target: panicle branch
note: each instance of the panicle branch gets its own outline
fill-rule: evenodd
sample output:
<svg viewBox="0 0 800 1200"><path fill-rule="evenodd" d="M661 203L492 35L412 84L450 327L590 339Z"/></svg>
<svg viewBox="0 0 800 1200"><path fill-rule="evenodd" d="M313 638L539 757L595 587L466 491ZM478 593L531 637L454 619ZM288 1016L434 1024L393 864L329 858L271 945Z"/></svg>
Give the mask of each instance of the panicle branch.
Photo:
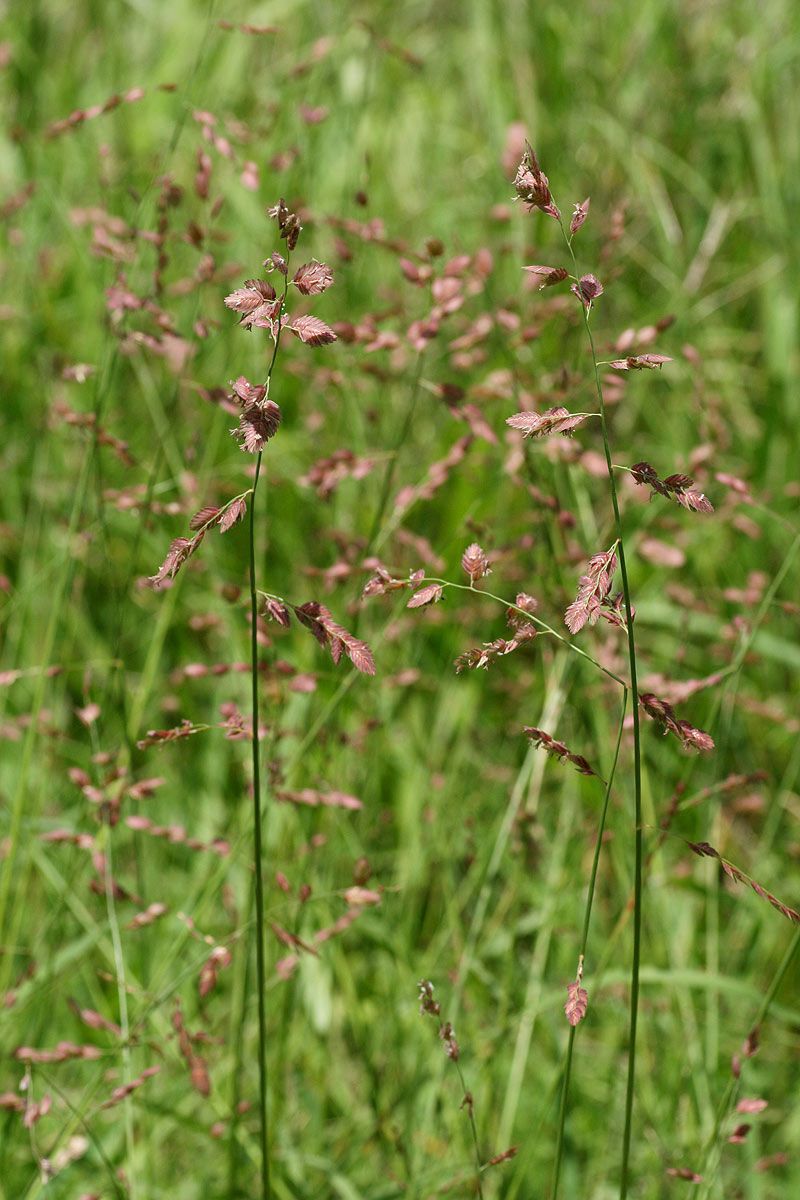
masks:
<svg viewBox="0 0 800 1200"><path fill-rule="evenodd" d="M590 558L585 575L580 576L577 597L565 611L564 619L566 626L573 635L579 632L587 623L591 625L595 624L608 600L617 566L617 542L609 550L594 555Z"/></svg>

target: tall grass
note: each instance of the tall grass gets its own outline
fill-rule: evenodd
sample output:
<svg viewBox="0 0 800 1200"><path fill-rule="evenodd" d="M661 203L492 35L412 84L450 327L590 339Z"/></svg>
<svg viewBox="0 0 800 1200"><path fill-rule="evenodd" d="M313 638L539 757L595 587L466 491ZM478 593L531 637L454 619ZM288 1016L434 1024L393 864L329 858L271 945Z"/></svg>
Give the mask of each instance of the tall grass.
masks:
<svg viewBox="0 0 800 1200"><path fill-rule="evenodd" d="M351 18L334 5L202 13L188 3L112 14L39 2L16 16L0 84L5 102L1 170L4 378L0 808L0 1041L0 1198L74 1195L344 1197L537 1194L662 1196L687 1187L715 1200L739 1187L762 1200L796 1191L793 1041L796 940L785 916L725 865L792 910L797 780L796 672L797 238L794 223L797 14L780 0L761 11L622 4L598 19L592 6L366 6ZM269 504L241 490L243 458L228 437L230 376L264 381L265 332L239 333L220 302L273 249L265 209L282 195L303 214L305 255L331 263L337 284L313 308L340 338L325 350L282 341L274 388L284 419L267 449ZM562 620L590 554L614 546L626 565L621 627L568 631ZM551 218L511 202L523 131L562 198L593 196L572 260ZM160 596L142 584L199 508L246 500L250 524L207 539ZM268 603L308 612L309 597L376 659L373 679L336 664L301 624L265 623ZM524 443L505 418L555 407L603 413L565 437ZM463 1084L416 1010L416 981L430 978L463 1052ZM562 261L574 277L594 270L606 289L588 311L564 284L538 294L521 265ZM693 474L717 511L695 516L622 469ZM698 757L649 717L710 731L717 750ZM615 372L607 362L656 349L674 360L661 372ZM525 726L588 762L607 785L547 756ZM485 550L491 576L463 575L459 560L473 542ZM568 985L589 992L585 1017L576 1028L564 1016ZM380 571L403 586L361 602L363 586ZM405 611L414 589L443 588L441 602ZM503 640L484 673L463 658ZM760 1027L758 1053L740 1053L754 1024ZM736 1112L739 1100L767 1100L764 1111Z"/></svg>

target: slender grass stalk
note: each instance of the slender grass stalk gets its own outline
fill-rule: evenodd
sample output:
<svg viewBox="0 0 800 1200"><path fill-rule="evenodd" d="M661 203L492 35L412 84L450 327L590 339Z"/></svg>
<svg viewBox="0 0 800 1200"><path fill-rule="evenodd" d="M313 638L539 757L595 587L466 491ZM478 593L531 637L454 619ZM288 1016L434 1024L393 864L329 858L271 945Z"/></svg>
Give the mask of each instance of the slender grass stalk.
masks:
<svg viewBox="0 0 800 1200"><path fill-rule="evenodd" d="M258 643L258 596L255 539L255 518L256 498L261 469L263 452L258 452L249 510L249 576L251 625L250 658L251 691L254 848L253 852L256 917L256 962L258 1005L259 1056L259 1136L262 1168L261 1173L261 1195L264 1200L271 1199L269 1142L268 1082L266 1008L265 906L264 901L262 795L259 728L260 720ZM287 269L273 350L267 373L265 384L268 393L280 343L283 313L288 289L288 273Z"/></svg>
<svg viewBox="0 0 800 1200"><path fill-rule="evenodd" d="M238 1143L239 1108L245 1052L245 1034L248 988L250 976L250 960L252 945L254 889L248 889L241 925L243 934L241 950L234 979L231 1000L232 1011L230 1040L234 1048L234 1062L231 1077L230 1108L231 1113L228 1134L228 1152L227 1197L232 1198L240 1194L237 1181L240 1153Z"/></svg>
<svg viewBox="0 0 800 1200"><path fill-rule="evenodd" d="M271 1196L269 1159L267 1042L265 1000L266 984L262 822L259 731L259 704L255 530L255 501L262 456L260 452L257 461L249 515L249 567L251 619L252 752L253 780L254 860L254 877L256 912L256 950L259 1042L259 1132L262 1167L261 1180L261 1193L264 1200Z"/></svg>
<svg viewBox="0 0 800 1200"><path fill-rule="evenodd" d="M467 1109L473 1144L475 1163L475 1174L479 1199L484 1200L482 1177L482 1166L477 1129L474 1114L474 1102L459 1062L460 1049L451 1022L442 1020L441 1006L435 1001L433 983L424 980L419 983L420 1015L434 1017L437 1021L439 1037L443 1043L447 1058L453 1065L457 1073L463 1093L462 1107Z"/></svg>
<svg viewBox="0 0 800 1200"><path fill-rule="evenodd" d="M605 789L588 888L579 956L579 961L582 965L586 955L590 923L604 830L610 798L618 761L627 708L628 690L625 688L614 755ZM551 1189L551 1200L557 1200L563 1156L564 1140L573 1055L577 1026L571 1026L566 1050L555 1159Z"/></svg>
<svg viewBox="0 0 800 1200"><path fill-rule="evenodd" d="M467 1088L464 1076L458 1061L454 1060L455 1065L464 1094L472 1137L475 1158L476 1172L476 1178L479 1200L484 1200L484 1193L482 1183L482 1166L477 1129L474 1113L474 1107L471 1094Z"/></svg>
<svg viewBox="0 0 800 1200"><path fill-rule="evenodd" d="M633 624L634 617L626 561L623 530L609 439L606 409L597 355L589 318L589 306L582 304L583 318L592 360L596 392L599 405L601 428L616 532L627 633L634 744L634 901L628 1061L620 1187L620 1200L625 1200L628 1194L636 1057L636 1045L638 1020L642 911L643 873L642 791L641 780L641 746L636 651ZM571 240L560 217L558 221L577 276L578 268Z"/></svg>
<svg viewBox="0 0 800 1200"><path fill-rule="evenodd" d="M113 842L113 824L110 816L104 821L103 868L103 881L107 915L112 944L119 1016L123 1085L129 1085L133 1078L131 1046L131 1031L128 1004L128 992L125 962L114 891ZM134 1158L136 1144L134 1114L132 1098L129 1092L123 1099L123 1111L127 1172L127 1190L131 1200L137 1200L139 1190ZM90 734L95 755L99 753L100 745L96 725L92 724Z"/></svg>
<svg viewBox="0 0 800 1200"><path fill-rule="evenodd" d="M119 1014L121 1053L123 1069L123 1084L130 1084L133 1077L131 1065L130 1028L127 998L127 988L124 955L121 940L114 895L112 846L112 827L109 821L106 825L106 835L104 849L105 866L104 873L104 887L108 920L113 950ZM139 1195L134 1161L135 1133L132 1097L127 1094L123 1101L128 1188L132 1200Z"/></svg>
<svg viewBox="0 0 800 1200"><path fill-rule="evenodd" d="M389 522L388 528L381 531L396 474L398 458L402 450L406 446L413 423L420 387L423 363L423 353L418 351L412 372L407 404L400 428L385 471L378 506L375 512L364 552L365 556L380 548L394 528L394 524Z"/></svg>

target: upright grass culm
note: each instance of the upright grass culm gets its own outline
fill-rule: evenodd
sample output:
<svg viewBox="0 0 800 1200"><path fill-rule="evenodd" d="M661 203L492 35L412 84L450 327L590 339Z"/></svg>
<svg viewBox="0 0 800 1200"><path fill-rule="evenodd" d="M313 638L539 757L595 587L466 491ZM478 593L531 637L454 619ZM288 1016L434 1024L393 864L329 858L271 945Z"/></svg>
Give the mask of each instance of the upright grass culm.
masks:
<svg viewBox="0 0 800 1200"><path fill-rule="evenodd" d="M579 586L577 598L564 615L567 626L573 635L602 615L625 629L628 649L629 684L625 690L625 703L631 691L634 756L633 778L634 904L627 1075L619 1200L628 1195L634 1099L640 976L643 885L642 762L634 616L625 551L625 536L615 480L605 400L590 318L595 301L603 294L603 286L593 274L579 275L572 241L589 216L590 199L575 205L568 232L545 175L527 141L514 182L517 195L531 211L537 210L557 220L575 274L562 267L533 266L526 269L542 280L542 289L572 279L570 289L580 303L592 366L616 538L610 551L593 556ZM575 1027L586 1012L586 995L581 984L600 842L598 837L584 927L577 982L571 986L566 1012L572 1026L566 1062L553 1183L554 1200L558 1187ZM529 435L557 432L569 435L589 414L571 414L565 409L553 409L541 416L523 413L509 419L509 424ZM653 369L670 360L666 356L648 355L615 362L617 369ZM664 494L674 494L683 502L691 482L690 478L674 476L663 482L650 470ZM617 559L620 567L623 612L609 597ZM690 501L685 506L708 512L712 506L698 503ZM601 823L605 820L610 788L609 779ZM621 724L613 763L615 770L622 731ZM640 481L651 482L649 474Z"/></svg>
<svg viewBox="0 0 800 1200"><path fill-rule="evenodd" d="M303 227L299 218L282 199L267 214L277 222L280 238L287 243L286 257L276 251L262 265L270 272L276 272L283 280L280 295L267 279L250 279L224 299L226 307L240 314L240 324L249 331L266 329L274 344L263 384L255 385L241 375L231 385L231 400L242 410L237 427L231 431L244 451L256 455L252 487L220 507L211 505L200 510L189 524L196 536L176 539L158 573L150 579L156 588L172 577L199 546L208 531L216 525L223 534L244 518L249 500L248 538L249 562L251 722L253 809L253 882L255 898L256 975L258 1030L260 1192L263 1200L272 1196L269 1118L266 934L264 887L264 820L267 798L262 783L260 752L260 713L258 635L260 618L256 538L256 499L266 444L278 432L282 410L269 396L283 330L288 328L301 342L317 347L336 341L336 335L324 322L308 314L292 318L285 310L290 283L304 296L320 295L333 281L333 273L325 264L313 260L300 266L290 280L289 263ZM367 647L334 623L326 608L313 603L294 608L297 616L324 645L329 645L336 662L344 651L361 671L375 672ZM286 626L290 624L289 607L264 593L266 602L264 614ZM235 1184L235 1159L234 1155L230 1183Z"/></svg>
<svg viewBox="0 0 800 1200"><path fill-rule="evenodd" d="M264 884L264 862L262 824L262 793L260 759L260 726L256 541L255 526L256 498L262 463L263 448L257 454L253 484L250 500L249 527L250 649L251 698L254 858L253 864L256 919L256 972L258 1003L259 1073L259 1132L262 1167L262 1189L265 1200L270 1196L270 1169L266 1000L266 968ZM280 343L282 324L281 319L287 296L289 251L283 289L277 314L273 349L264 384L266 402Z"/></svg>
<svg viewBox="0 0 800 1200"><path fill-rule="evenodd" d="M632 1130L640 977L643 886L642 776L641 744L636 651L634 632L634 615L626 562L624 533L620 511L610 445L606 408L590 320L592 302L596 293L592 276L584 276L571 285L582 300L584 325L588 341L600 414L601 427L618 547L627 636L632 707L634 751L634 897L628 1066L621 1171L620 1200L625 1200L628 1191L629 1165ZM578 271L572 240L588 213L588 200L584 207L577 205L568 236L560 215L558 221L577 276Z"/></svg>
<svg viewBox="0 0 800 1200"><path fill-rule="evenodd" d="M613 760L604 791L603 803L595 839L595 846L587 893L579 955L578 977L575 986L578 993L572 1009L577 1019L570 1019L570 1028L564 1062L558 1125L551 1190L551 1200L557 1200L563 1155L567 1111L575 1040L584 998L579 995L588 943L590 925L603 838L611 793L616 772L627 710L628 690L625 688ZM574 999L571 992L568 1004Z"/></svg>
<svg viewBox="0 0 800 1200"><path fill-rule="evenodd" d="M475 1163L475 1182L479 1200L484 1200L482 1173L483 1169L472 1093L467 1087L460 1061L461 1051L451 1021L442 1021L441 1006L434 996L434 988L432 982L423 980L418 985L421 1016L431 1016L439 1022L438 1034L442 1042L446 1056L454 1064L463 1093L463 1097L461 1107L467 1111L473 1147Z"/></svg>
<svg viewBox="0 0 800 1200"><path fill-rule="evenodd" d="M606 819L618 762L629 698L632 705L633 753L633 941L628 1032L628 1057L620 1179L620 1200L628 1195L636 1076L636 1051L640 980L643 883L642 774L640 707L689 749L708 750L715 744L708 734L677 718L671 706L654 695L639 693L633 607L625 550L625 534L616 483L605 399L590 318L596 300L603 294L603 286L594 274L579 275L572 242L589 215L590 200L576 205L568 232L531 146L527 143L513 183L517 194L530 211L538 210L557 221L569 254L574 274L564 267L533 265L524 269L540 282L540 290L572 280L570 288L581 308L598 408L597 412L572 412L560 406L542 412L524 411L507 418L507 424L527 437L569 436L588 419L599 419L615 537L610 547L592 555L563 619L571 638L565 637L535 613L539 602L523 592L512 603L477 585L491 570L488 556L476 542L467 547L460 561L469 585L413 571L405 581L380 568L363 589L366 596L383 594L408 586L414 591L406 607L416 609L438 604L447 590L479 594L504 605L514 637L497 639L462 653L456 661L456 670L485 668L540 636L553 637L622 687L622 707L611 769L605 788L586 901L576 980L569 984L565 1012L571 1027L565 1057L552 1182L553 1200L559 1189L576 1029L587 1013L588 995L583 985L591 915ZM600 617L627 635L628 680L576 645L575 636L587 625L594 625ZM713 508L704 495L693 490L690 476L673 474L662 480L648 462L628 468L636 482L692 511L707 513ZM597 775L586 759L543 730L527 727L523 731L539 746L560 760L570 762L582 775ZM666 355L645 354L610 363L617 371L656 370L671 359ZM620 569L621 593L610 595L617 565Z"/></svg>
<svg viewBox="0 0 800 1200"><path fill-rule="evenodd" d="M537 208L557 221L570 255L575 274L571 276L564 268L531 268L544 279L542 286L556 284L569 277L573 279L571 290L580 302L592 361L616 535L615 545L606 555L596 555L581 583L577 599L567 612L566 621L571 633L577 633L587 621L597 618L609 594L617 556L619 560L624 608L624 624L627 634L634 740L634 921L627 1078L620 1189L620 1200L627 1196L635 1077L635 1058L638 1015L642 895L641 759L636 653L633 625L634 618L625 556L624 533L616 489L604 399L590 321L593 303L603 292L602 284L590 273L579 278L572 240L588 217L589 201L576 205L569 232L565 230L560 211L553 199L547 178L542 171L531 147L527 144L515 178L515 190L531 212ZM585 1013L585 991L578 1006L573 1004L568 1014L572 1027L564 1083L553 1186L555 1195L557 1191L563 1143L563 1129L575 1026ZM561 420L561 432L569 433L573 427L570 414L552 412L551 416ZM581 994L584 952L580 955L576 994Z"/></svg>
<svg viewBox="0 0 800 1200"><path fill-rule="evenodd" d="M575 1031L586 1012L587 994L582 984L590 918L604 825L621 744L624 717L629 693L632 701L634 749L633 781L634 869L634 924L627 1078L620 1189L620 1200L625 1200L629 1185L629 1164L632 1129L641 947L642 885L641 751L634 615L625 556L624 532L615 482L605 403L590 321L594 301L604 292L599 280L590 274L579 277L571 240L589 216L589 200L577 205L567 234L545 177L528 142L514 180L516 194L531 211L538 210L558 221L576 274L562 267L532 266L525 269L541 280L542 289L572 279L571 290L581 305L592 365L599 409L598 413L570 413L566 408L554 408L540 414L525 411L509 418L507 423L527 436L569 435L588 418L599 417L616 535L612 547L592 557L580 581L577 596L564 615L567 628L572 636L601 616L627 633L629 681L624 681L570 641L568 645L618 682L623 687L623 709L595 847L576 981L569 985L565 1011L571 1026L565 1065L553 1179L553 1197L558 1191ZM536 601L522 594L506 609L515 632L513 640L500 639L462 655L456 666L472 668L485 667L500 654L504 656L531 638L545 634L568 641L534 614ZM438 579L427 579L421 571L408 582L417 589L408 604L412 609L439 602L447 586L473 591L477 582L490 571L488 558L476 543L466 549L461 564L469 579L469 588ZM525 729L529 736L559 759L571 761L582 774L595 775L587 761L541 730ZM379 573L367 586L366 594L378 594L403 584ZM623 591L616 601L609 596L618 561ZM689 486L682 478L679 491Z"/></svg>

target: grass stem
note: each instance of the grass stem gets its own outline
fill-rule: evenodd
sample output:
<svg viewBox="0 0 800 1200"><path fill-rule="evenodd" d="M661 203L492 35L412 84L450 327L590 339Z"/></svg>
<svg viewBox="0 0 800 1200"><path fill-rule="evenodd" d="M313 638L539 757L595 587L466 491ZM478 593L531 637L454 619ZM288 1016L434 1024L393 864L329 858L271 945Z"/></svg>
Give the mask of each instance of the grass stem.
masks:
<svg viewBox="0 0 800 1200"><path fill-rule="evenodd" d="M476 1177L479 1200L484 1200L484 1195L482 1183L482 1168L477 1128L474 1112L474 1105L471 1093L468 1091L461 1067L457 1060L453 1060L464 1094L464 1105L467 1110L472 1137L476 1167Z"/></svg>
<svg viewBox="0 0 800 1200"><path fill-rule="evenodd" d="M254 863L254 877L256 920L256 970L259 1041L259 1137L261 1157L261 1200L270 1200L271 1192L269 1145L268 1080L266 1011L266 973L262 795L259 728L260 724L258 640L258 600L255 531L256 498L262 463L263 452L258 452L249 509L249 579L251 630L250 645L250 668L251 682ZM282 321L288 287L288 268L287 264L277 330L265 385L268 393L281 339Z"/></svg>
<svg viewBox="0 0 800 1200"><path fill-rule="evenodd" d="M642 789L641 776L641 746L634 620L625 552L624 536L609 439L607 415L596 350L589 317L591 305L583 303L584 324L592 360L595 385L600 411L600 420L616 533L627 633L634 744L634 883L633 946L631 976L628 1061L619 1200L625 1200L629 1187L629 1171L635 1079L641 945L643 874ZM572 243L559 217L559 224L577 275L578 269Z"/></svg>
<svg viewBox="0 0 800 1200"><path fill-rule="evenodd" d="M583 964L587 950L590 923L605 825L613 783L616 772L627 709L628 692L626 688L624 693L613 760L605 788L603 804L597 831L594 853L588 888L579 956L579 962ZM563 1156L564 1139L573 1055L577 1026L571 1026L566 1050L556 1149L551 1190L551 1200L557 1200Z"/></svg>
<svg viewBox="0 0 800 1200"><path fill-rule="evenodd" d="M255 503L262 458L260 452L257 461L249 514L249 568L251 623L252 754L253 781L254 875L256 914L256 958L259 1042L259 1135L262 1167L261 1178L261 1194L264 1200L269 1200L271 1194L270 1177L268 1114L268 1082L266 1014L265 914L264 907L262 812L261 797L259 720L258 638L255 540Z"/></svg>

